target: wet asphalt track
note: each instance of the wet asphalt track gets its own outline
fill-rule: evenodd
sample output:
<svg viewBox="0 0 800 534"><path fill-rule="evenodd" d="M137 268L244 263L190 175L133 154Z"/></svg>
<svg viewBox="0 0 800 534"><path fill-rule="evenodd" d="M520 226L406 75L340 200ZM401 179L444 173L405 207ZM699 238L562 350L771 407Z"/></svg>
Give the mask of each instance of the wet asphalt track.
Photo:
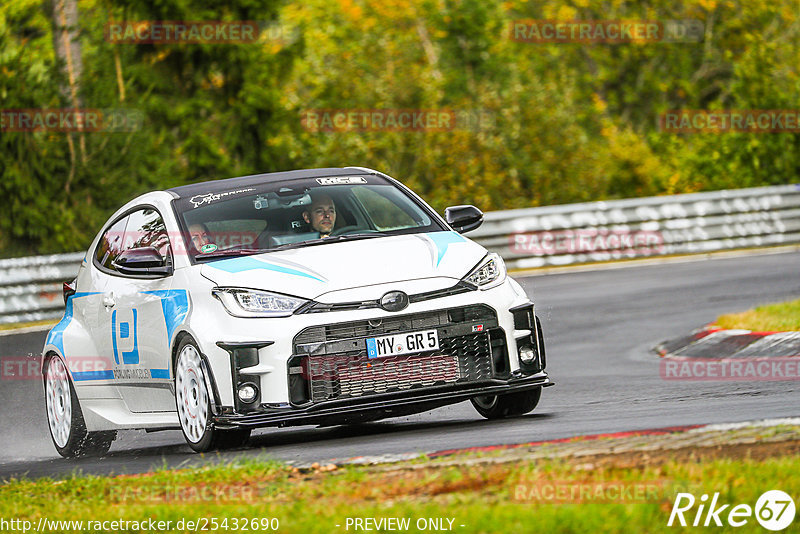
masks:
<svg viewBox="0 0 800 534"><path fill-rule="evenodd" d="M532 276L518 279L533 298L545 329L549 373L558 385L544 390L540 406L529 416L501 421L483 421L467 402L423 414L351 427L266 429L255 432L247 449L205 456L192 454L178 431L147 434L137 431L122 432L106 458L65 461L56 455L46 427L40 382L29 380L0 380L0 479L22 476L59 476L78 470L87 473L129 473L146 471L166 465L176 467L243 456L268 457L286 461L309 462L356 457L535 441L580 435L678 425L727 422L800 415L800 381L767 382L667 382L660 379L658 359L648 349L662 339L679 336L714 319L720 313L744 310L758 304L800 297L800 252L786 253L630 267L618 269ZM40 351L46 332L0 336L0 357L21 356Z"/></svg>

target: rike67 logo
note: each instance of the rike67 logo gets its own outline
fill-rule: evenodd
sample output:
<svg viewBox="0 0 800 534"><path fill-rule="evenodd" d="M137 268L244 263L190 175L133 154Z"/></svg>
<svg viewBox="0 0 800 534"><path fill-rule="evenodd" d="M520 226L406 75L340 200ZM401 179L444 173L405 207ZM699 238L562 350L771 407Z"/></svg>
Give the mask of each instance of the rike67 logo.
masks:
<svg viewBox="0 0 800 534"><path fill-rule="evenodd" d="M796 511L793 499L785 492L778 490L771 490L764 493L758 498L754 508L747 504L740 504L733 506L721 502L719 492L714 493L709 503L709 495L703 494L698 501L692 493L677 493L667 525L671 527L677 523L681 526L722 526L726 524L732 527L743 527L754 517L763 528L773 531L780 531L786 529L794 520Z"/></svg>

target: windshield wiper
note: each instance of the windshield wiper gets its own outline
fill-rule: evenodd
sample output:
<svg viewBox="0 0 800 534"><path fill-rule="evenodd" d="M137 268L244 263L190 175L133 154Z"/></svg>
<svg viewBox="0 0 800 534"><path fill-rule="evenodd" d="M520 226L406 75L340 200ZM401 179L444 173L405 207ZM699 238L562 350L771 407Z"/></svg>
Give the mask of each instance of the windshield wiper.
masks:
<svg viewBox="0 0 800 534"><path fill-rule="evenodd" d="M353 233L335 236L338 240L343 241L351 239L360 239L374 237L385 237L389 236L394 235L386 232L374 231L376 232Z"/></svg>
<svg viewBox="0 0 800 534"><path fill-rule="evenodd" d="M331 238L316 238L318 239L306 240L293 243L287 243L273 247L267 250L268 252L291 249L296 248L307 246L312 246L317 244L321 244L325 242L331 241Z"/></svg>
<svg viewBox="0 0 800 534"><path fill-rule="evenodd" d="M218 250L207 253L200 253L195 256L195 261L232 256L242 256L260 253L267 252L267 249L230 249L228 250Z"/></svg>

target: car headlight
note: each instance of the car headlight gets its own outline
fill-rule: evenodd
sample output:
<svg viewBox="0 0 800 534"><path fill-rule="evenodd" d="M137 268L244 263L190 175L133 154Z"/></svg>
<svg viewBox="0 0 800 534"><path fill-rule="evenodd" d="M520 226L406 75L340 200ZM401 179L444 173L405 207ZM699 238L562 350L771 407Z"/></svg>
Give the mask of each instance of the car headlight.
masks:
<svg viewBox="0 0 800 534"><path fill-rule="evenodd" d="M497 253L489 253L463 280L467 283L472 285L480 289L489 289L499 285L506 279L506 268L503 260Z"/></svg>
<svg viewBox="0 0 800 534"><path fill-rule="evenodd" d="M211 293L220 300L229 314L238 317L283 317L290 316L297 309L308 301L304 299L276 293L249 289L229 288L214 288Z"/></svg>

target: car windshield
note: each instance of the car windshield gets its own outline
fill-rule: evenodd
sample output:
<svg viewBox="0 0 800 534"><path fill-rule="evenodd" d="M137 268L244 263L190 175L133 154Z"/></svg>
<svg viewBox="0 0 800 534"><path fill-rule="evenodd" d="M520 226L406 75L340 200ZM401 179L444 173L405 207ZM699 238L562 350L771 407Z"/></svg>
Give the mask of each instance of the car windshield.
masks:
<svg viewBox="0 0 800 534"><path fill-rule="evenodd" d="M217 258L326 244L342 241L382 237L392 235L446 230L419 202L385 179L374 176L320 178L258 184L224 191L212 191L178 199L173 203L183 226L187 253L197 261L207 261Z"/></svg>

